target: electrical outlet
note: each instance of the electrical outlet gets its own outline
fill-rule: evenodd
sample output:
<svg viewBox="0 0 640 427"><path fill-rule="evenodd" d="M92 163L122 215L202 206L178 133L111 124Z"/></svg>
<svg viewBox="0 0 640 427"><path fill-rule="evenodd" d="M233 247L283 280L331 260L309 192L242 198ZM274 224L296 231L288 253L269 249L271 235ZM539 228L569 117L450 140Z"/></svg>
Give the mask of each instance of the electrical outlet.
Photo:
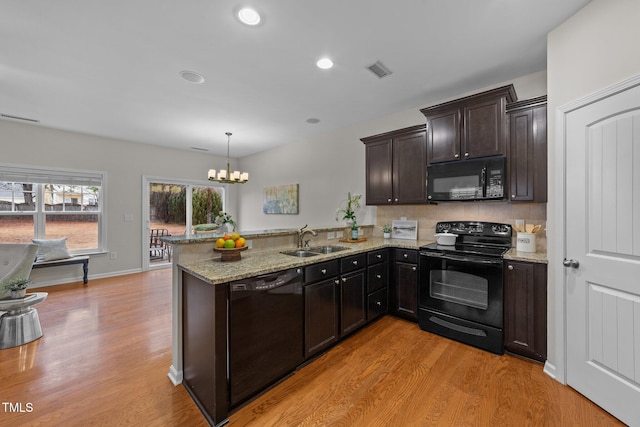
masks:
<svg viewBox="0 0 640 427"><path fill-rule="evenodd" d="M337 231L336 234L336 238L338 238L339 239L343 237L343 231Z"/></svg>
<svg viewBox="0 0 640 427"><path fill-rule="evenodd" d="M327 232L327 238L328 240L336 238L335 237L335 232Z"/></svg>
<svg viewBox="0 0 640 427"><path fill-rule="evenodd" d="M113 251L111 252L110 253L110 259L113 260L117 259L117 252Z"/></svg>

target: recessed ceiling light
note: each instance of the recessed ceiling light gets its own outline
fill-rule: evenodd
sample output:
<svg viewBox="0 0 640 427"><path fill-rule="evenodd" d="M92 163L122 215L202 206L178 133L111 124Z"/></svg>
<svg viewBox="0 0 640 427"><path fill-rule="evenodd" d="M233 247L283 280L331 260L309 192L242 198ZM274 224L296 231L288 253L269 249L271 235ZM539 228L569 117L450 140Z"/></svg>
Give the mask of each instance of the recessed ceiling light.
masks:
<svg viewBox="0 0 640 427"><path fill-rule="evenodd" d="M243 23L247 25L252 26L258 25L261 21L261 17L257 11L251 8L243 8L238 11L237 15L239 20Z"/></svg>
<svg viewBox="0 0 640 427"><path fill-rule="evenodd" d="M179 73L182 78L187 81L194 84L200 84L204 82L205 80L203 76L195 72L191 71L182 71Z"/></svg>
<svg viewBox="0 0 640 427"><path fill-rule="evenodd" d="M305 121L310 124L316 124L320 122L321 121L317 118L309 118Z"/></svg>
<svg viewBox="0 0 640 427"><path fill-rule="evenodd" d="M333 67L333 61L330 59L325 57L318 60L316 64L319 68L324 69L329 69Z"/></svg>

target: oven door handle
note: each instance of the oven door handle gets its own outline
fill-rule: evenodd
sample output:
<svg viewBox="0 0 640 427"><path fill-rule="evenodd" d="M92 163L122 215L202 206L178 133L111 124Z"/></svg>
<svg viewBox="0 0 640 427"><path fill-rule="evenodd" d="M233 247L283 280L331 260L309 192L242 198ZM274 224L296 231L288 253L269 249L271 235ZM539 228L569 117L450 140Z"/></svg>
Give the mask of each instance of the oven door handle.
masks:
<svg viewBox="0 0 640 427"><path fill-rule="evenodd" d="M471 263L475 264L490 265L502 265L502 258L483 258L462 256L440 253L430 253L422 252L421 255L448 260Z"/></svg>

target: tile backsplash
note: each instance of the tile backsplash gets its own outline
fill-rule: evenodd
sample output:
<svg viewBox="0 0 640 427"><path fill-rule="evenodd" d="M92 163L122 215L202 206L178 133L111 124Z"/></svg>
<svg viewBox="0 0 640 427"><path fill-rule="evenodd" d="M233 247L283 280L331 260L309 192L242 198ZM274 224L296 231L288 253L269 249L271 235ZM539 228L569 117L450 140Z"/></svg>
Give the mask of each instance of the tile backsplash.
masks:
<svg viewBox="0 0 640 427"><path fill-rule="evenodd" d="M376 217L376 226L373 232L373 236L382 236L381 225L386 224L391 224L392 220L398 220L402 217L418 221L418 239L434 240L435 226L438 221L481 221L503 223L514 225L516 219L523 219L528 224L541 224L541 229L536 235L536 248L538 252L546 252L547 241L546 230L546 217L547 203L520 203L483 201L481 202L448 202L436 204L420 205L377 206ZM516 245L514 232L512 245Z"/></svg>

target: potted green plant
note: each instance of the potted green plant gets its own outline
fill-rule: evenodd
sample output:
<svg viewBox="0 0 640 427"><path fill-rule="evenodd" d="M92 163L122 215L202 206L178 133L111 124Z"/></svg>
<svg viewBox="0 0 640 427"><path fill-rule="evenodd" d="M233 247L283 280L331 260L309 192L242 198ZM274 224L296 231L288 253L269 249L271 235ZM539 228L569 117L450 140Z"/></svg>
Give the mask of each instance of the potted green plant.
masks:
<svg viewBox="0 0 640 427"><path fill-rule="evenodd" d="M383 236L386 239L391 238L392 227L388 224L385 224L382 226Z"/></svg>
<svg viewBox="0 0 640 427"><path fill-rule="evenodd" d="M12 299L22 298L26 295L26 290L31 283L32 282L30 278L18 277L11 279L4 284L4 288L10 291Z"/></svg>
<svg viewBox="0 0 640 427"><path fill-rule="evenodd" d="M347 224L352 226L356 224L356 219L355 210L360 208L360 201L361 195L353 195L349 192L346 200L341 203L341 207L337 209L336 214L336 222L342 214L342 219L347 221Z"/></svg>
<svg viewBox="0 0 640 427"><path fill-rule="evenodd" d="M230 215L221 210L215 218L214 222L219 226L221 231L226 233L227 232L234 232L236 229L236 224Z"/></svg>

